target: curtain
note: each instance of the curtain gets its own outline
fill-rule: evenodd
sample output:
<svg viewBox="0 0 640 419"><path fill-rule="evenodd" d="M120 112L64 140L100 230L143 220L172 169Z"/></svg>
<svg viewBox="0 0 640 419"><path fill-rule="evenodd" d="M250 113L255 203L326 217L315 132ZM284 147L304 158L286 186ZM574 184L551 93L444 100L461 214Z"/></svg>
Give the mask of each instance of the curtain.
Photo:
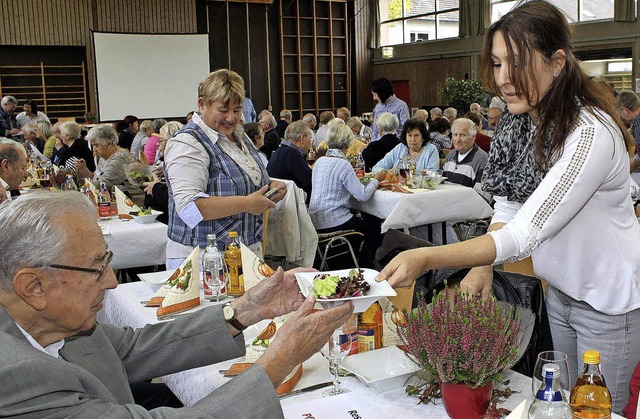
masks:
<svg viewBox="0 0 640 419"><path fill-rule="evenodd" d="M490 24L490 0L461 0L459 12L460 19L459 36L462 37L483 35L486 29Z"/></svg>
<svg viewBox="0 0 640 419"><path fill-rule="evenodd" d="M368 24L369 28L368 33L368 44L369 48L374 49L379 46L380 34L380 17L379 13L378 0L368 0L369 6L369 20Z"/></svg>
<svg viewBox="0 0 640 419"><path fill-rule="evenodd" d="M635 5L635 0L614 0L614 21L621 22L632 22L636 20Z"/></svg>

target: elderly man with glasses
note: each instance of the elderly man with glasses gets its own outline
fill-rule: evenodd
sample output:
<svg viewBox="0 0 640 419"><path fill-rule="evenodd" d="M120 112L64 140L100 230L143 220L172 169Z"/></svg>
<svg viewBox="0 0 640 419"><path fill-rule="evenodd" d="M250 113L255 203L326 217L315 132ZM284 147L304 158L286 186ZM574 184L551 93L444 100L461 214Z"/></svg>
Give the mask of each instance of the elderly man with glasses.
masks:
<svg viewBox="0 0 640 419"><path fill-rule="evenodd" d="M97 223L94 205L79 192L36 192L0 206L0 365L0 382L4 384L0 401L0 417L146 417L185 417L284 417L275 390L291 370L321 348L335 329L347 320L353 309L350 303L327 310L311 313L315 299L302 297L292 273L277 272L230 303L234 313L231 317L223 315L221 306L211 306L169 322L146 326L140 329L120 328L96 322L97 313L102 307L106 291L118 285L109 263L112 257ZM181 408L159 407L149 410L135 402L129 384L172 373L219 362L243 355L245 350L242 329L264 319L294 311L265 354L251 368L191 406Z"/></svg>
<svg viewBox="0 0 640 419"><path fill-rule="evenodd" d="M17 105L17 100L12 96L4 96L0 102L0 136L9 138L13 135L15 135L19 133L16 117L13 113Z"/></svg>

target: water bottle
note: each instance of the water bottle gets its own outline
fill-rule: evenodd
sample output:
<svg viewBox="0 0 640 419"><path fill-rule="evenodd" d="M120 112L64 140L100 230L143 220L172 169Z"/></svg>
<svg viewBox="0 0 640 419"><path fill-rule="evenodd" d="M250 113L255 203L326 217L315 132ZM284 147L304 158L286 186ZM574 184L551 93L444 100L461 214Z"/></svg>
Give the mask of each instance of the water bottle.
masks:
<svg viewBox="0 0 640 419"><path fill-rule="evenodd" d="M361 178L365 176L365 163L362 154L358 154L356 160L356 174L358 178Z"/></svg>
<svg viewBox="0 0 640 419"><path fill-rule="evenodd" d="M227 279L225 278L226 272L224 262L224 258L217 246L217 238L215 234L208 234L206 248L202 258L204 296L206 300L215 301L226 298L227 293L225 284ZM209 288L208 283L217 283L221 284L219 290L214 295L214 291Z"/></svg>
<svg viewBox="0 0 640 419"><path fill-rule="evenodd" d="M560 419L571 419L572 415L571 408L563 396L559 380L560 376L560 370L558 365L554 363L548 363L543 366L543 373L545 378L536 394L536 398L530 407L528 417L531 419L549 418Z"/></svg>

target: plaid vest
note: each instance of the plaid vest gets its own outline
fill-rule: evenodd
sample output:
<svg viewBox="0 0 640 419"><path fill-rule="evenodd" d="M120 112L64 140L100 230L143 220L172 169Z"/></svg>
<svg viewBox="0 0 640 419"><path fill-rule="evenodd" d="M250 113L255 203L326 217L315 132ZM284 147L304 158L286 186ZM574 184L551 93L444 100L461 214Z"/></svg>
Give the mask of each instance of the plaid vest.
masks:
<svg viewBox="0 0 640 419"><path fill-rule="evenodd" d="M263 229L263 215L255 216L245 212L214 220L202 221L193 229L189 228L178 215L175 206L172 189L168 177L166 176L169 195L169 213L168 236L171 240L185 245L205 247L207 234L216 233L219 247L224 248L229 231L237 231L243 242L247 245L262 241ZM209 156L209 176L206 193L211 196L246 196L258 190L244 170L216 144L213 144L201 128L194 123L190 122L177 133L186 133L194 137L204 148ZM243 142L245 147L256 161L260 162L258 151L244 135L239 141ZM262 170L262 185L268 184L269 178L265 168L259 163Z"/></svg>

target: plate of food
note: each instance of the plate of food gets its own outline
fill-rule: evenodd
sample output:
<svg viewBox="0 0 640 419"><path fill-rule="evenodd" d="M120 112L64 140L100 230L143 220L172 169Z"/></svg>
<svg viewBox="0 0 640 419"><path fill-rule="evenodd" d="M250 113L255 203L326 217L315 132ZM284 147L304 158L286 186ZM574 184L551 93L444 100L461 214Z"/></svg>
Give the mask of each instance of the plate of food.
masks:
<svg viewBox="0 0 640 419"><path fill-rule="evenodd" d="M141 207L140 211L136 214L131 214L133 220L139 223L144 224L153 223L156 219L163 212L154 210L150 208Z"/></svg>
<svg viewBox="0 0 640 419"><path fill-rule="evenodd" d="M387 281L376 282L377 271L370 269L359 269L355 268L323 272L296 272L295 276L301 291L305 297L310 293L314 293L318 302L326 309L341 304L346 301L352 301L354 305L354 313L360 313L365 311L375 302L383 297L396 296L397 294Z"/></svg>

